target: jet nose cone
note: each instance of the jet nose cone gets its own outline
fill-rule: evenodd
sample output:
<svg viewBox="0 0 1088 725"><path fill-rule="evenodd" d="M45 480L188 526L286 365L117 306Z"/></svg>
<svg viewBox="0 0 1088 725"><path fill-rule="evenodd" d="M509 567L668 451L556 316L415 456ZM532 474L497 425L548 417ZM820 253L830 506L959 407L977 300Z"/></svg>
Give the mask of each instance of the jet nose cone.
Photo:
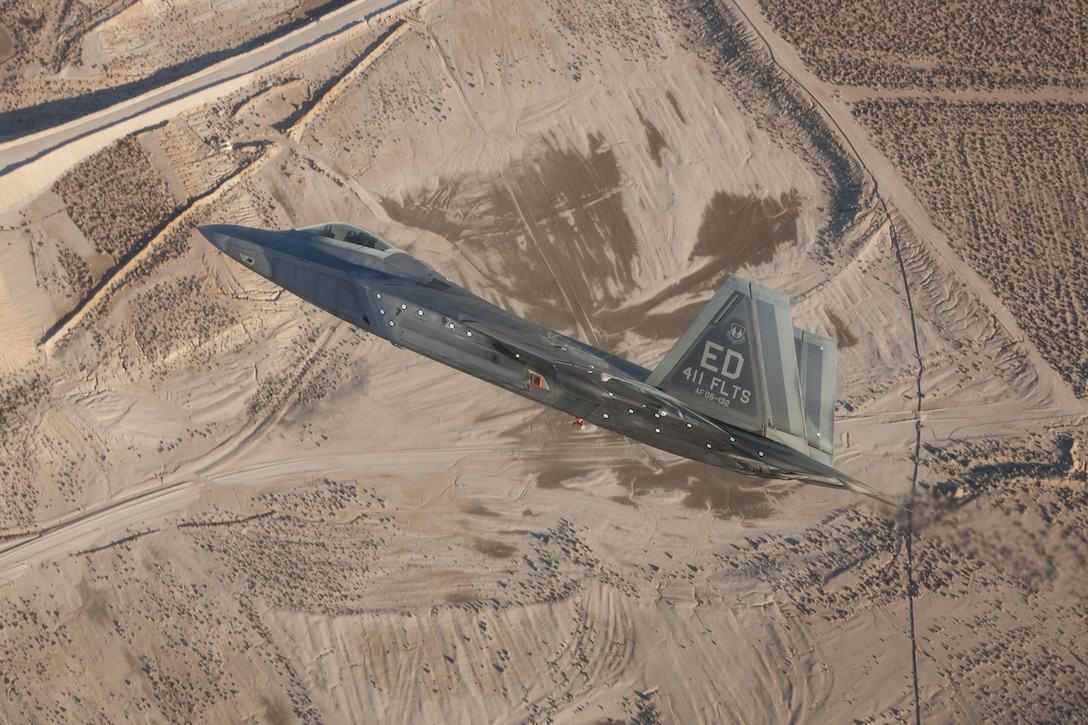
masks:
<svg viewBox="0 0 1088 725"><path fill-rule="evenodd" d="M232 233L236 227L229 225L216 224L214 225L203 225L198 227L198 231L214 246L224 252L228 251L226 247L227 242L237 236Z"/></svg>
<svg viewBox="0 0 1088 725"><path fill-rule="evenodd" d="M198 226L198 231L214 246L231 258L265 277L269 277L273 270L272 266L265 254L265 250L276 245L282 233L256 229L238 225L220 224Z"/></svg>

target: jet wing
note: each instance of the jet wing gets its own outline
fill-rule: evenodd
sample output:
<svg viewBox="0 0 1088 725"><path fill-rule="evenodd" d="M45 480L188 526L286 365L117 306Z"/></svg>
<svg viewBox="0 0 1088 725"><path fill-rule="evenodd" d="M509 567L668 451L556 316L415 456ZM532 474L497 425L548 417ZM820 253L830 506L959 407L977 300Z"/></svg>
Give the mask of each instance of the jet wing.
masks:
<svg viewBox="0 0 1088 725"><path fill-rule="evenodd" d="M748 455L757 463L760 450L792 465L781 477L834 488L844 488L901 508L898 504L884 498L861 482L782 443L705 416L666 392L648 383L649 371L620 358L511 314L443 278L424 282L377 274L360 281L373 291L423 306L443 315L452 322L484 336L527 365L559 372L564 385L572 386L591 400L616 399L728 434L741 457Z"/></svg>
<svg viewBox="0 0 1088 725"><path fill-rule="evenodd" d="M442 278L424 283L378 274L360 279L361 283L371 289L411 303L416 303L443 315L452 322L484 335L527 358L529 362L567 367L586 367L641 382L649 375L649 371L621 358L545 328L508 312Z"/></svg>
<svg viewBox="0 0 1088 725"><path fill-rule="evenodd" d="M808 456L785 444L707 417L685 406L674 397L642 381L623 376L613 376L597 370L585 370L585 378L597 386L602 395L645 406L661 415L673 415L679 419L705 428L716 429L728 435L737 453L733 458L746 459L755 466L760 463L760 451L789 467L779 469L779 478L835 488L841 488L865 495L898 508L903 506L881 496L862 482L818 460ZM564 361L552 360L553 365L564 365Z"/></svg>

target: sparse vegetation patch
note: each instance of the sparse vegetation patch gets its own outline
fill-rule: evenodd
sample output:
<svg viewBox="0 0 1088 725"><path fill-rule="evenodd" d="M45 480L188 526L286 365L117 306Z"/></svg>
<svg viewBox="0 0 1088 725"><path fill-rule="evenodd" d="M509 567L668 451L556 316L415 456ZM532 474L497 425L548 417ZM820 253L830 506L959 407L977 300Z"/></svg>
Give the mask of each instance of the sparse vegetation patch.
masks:
<svg viewBox="0 0 1088 725"><path fill-rule="evenodd" d="M86 237L93 242L97 251L108 254L119 262L129 257L163 226L177 208L168 188L135 138L128 136L79 164L58 181L54 189L64 200L70 216Z"/></svg>
<svg viewBox="0 0 1088 725"><path fill-rule="evenodd" d="M902 100L897 102L871 101L856 106L856 116L872 129L882 151L900 169L959 254L990 283L1046 359L1083 399L1088 393L1088 334L1084 329L1088 316L1088 253L1083 242L1088 234L1088 218L1083 201L1088 195L1088 152L1082 140L1088 136L1088 106L1069 104L1015 103L966 104L937 101Z"/></svg>

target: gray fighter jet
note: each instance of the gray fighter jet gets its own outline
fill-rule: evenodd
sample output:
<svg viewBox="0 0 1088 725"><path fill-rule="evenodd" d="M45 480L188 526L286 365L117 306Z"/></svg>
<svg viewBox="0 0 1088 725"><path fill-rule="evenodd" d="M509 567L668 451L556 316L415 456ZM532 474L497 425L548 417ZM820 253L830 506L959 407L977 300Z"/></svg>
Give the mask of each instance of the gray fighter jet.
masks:
<svg viewBox="0 0 1088 725"><path fill-rule="evenodd" d="M759 477L785 479L851 490L886 501L862 483L832 468L836 345L832 341L792 326L788 298L782 293L730 276L653 371L502 310L445 278L430 266L361 228L340 222L294 230L270 231L231 225L203 225L198 230L217 248L250 269L313 304L373 334L503 388L574 416L578 428L588 421L654 447L715 466Z"/></svg>

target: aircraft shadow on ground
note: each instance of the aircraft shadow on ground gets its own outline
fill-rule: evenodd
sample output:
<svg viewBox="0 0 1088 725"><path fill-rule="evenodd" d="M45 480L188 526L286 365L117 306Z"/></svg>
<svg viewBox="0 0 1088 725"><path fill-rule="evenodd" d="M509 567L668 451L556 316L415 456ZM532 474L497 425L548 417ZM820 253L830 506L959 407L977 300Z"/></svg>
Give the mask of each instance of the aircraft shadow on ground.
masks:
<svg viewBox="0 0 1088 725"><path fill-rule="evenodd" d="M684 496L682 502L685 507L699 511L707 511L720 518L762 519L773 516L792 493L789 485L781 482L747 477L711 467L697 462L680 460L667 462L634 459L625 461L618 460L608 468L615 473L618 483L628 489L628 494L612 496L612 500L618 503L638 506L641 499L660 493L681 492ZM535 483L542 488L575 489L579 478L590 472L572 461L552 464L537 474Z"/></svg>
<svg viewBox="0 0 1088 725"><path fill-rule="evenodd" d="M614 474L615 482L627 491L610 497L616 503L633 506L656 495L678 492L683 494L682 505L697 511L708 511L718 518L764 519L774 515L794 493L794 483L751 477L682 458L638 444L610 431L594 428L582 433L571 432L563 414L546 411L505 432L509 436L524 443L518 449L529 454L525 462L538 488L569 490L572 494L581 490L604 469Z"/></svg>

